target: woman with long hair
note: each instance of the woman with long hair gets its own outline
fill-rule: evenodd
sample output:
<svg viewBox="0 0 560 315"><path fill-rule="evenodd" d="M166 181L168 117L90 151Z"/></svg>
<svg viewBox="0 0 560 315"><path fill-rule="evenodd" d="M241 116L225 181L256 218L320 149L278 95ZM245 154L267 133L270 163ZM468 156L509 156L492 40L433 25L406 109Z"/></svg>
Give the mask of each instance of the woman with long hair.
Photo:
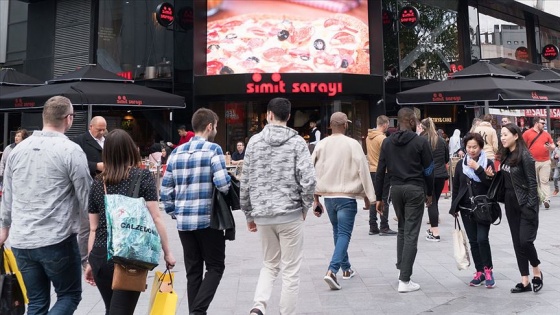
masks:
<svg viewBox="0 0 560 315"><path fill-rule="evenodd" d="M509 225L518 266L521 276L521 282L511 289L511 293L519 293L531 291L538 292L543 288L543 276L539 266L540 262L534 244L537 234L539 219L539 199L537 189L535 162L530 153L523 139L521 130L515 125L510 123L503 126L501 130L501 140L503 147L501 154L501 171L503 178L503 184L501 193L504 197L505 210ZM532 267L533 274L532 287L529 280L529 263Z"/></svg>
<svg viewBox="0 0 560 315"><path fill-rule="evenodd" d="M14 143L13 143L5 148L3 152L2 157L0 161L0 177L4 176L3 175L4 170L8 157L11 152L15 147L18 144L29 136L29 135L26 129L18 129L14 137ZM1 180L0 183L1 185Z"/></svg>
<svg viewBox="0 0 560 315"><path fill-rule="evenodd" d="M493 178L489 176L494 176L494 166L491 160L488 159L483 149L484 145L484 141L481 135L477 133L468 133L463 140L466 151L465 157L457 163L453 179L452 200L451 208L449 212L451 215L456 216L460 213L467 236L469 240L472 255L476 271L473 278L468 285L473 286L479 286L484 283L487 288L491 288L495 286L495 280L493 276L493 265L490 245L489 240L489 232L491 224L484 224L476 222L471 215L472 204L470 199L469 184L474 196L481 195L486 195Z"/></svg>
<svg viewBox="0 0 560 315"><path fill-rule="evenodd" d="M422 131L420 135L426 137L431 146L434 165L434 186L432 203L428 208L428 212L430 224L431 227L426 231L427 233L426 240L430 241L439 242L440 240L439 225L439 215L438 202L444 187L445 183L449 176L445 165L449 162L449 156L448 147L444 139L439 136L434 123L431 118L426 118L421 121Z"/></svg>
<svg viewBox="0 0 560 315"><path fill-rule="evenodd" d="M104 197L105 193L104 184L106 185L107 194L118 194L127 195L131 186L136 185L131 180L140 173L141 182L138 197L143 197L155 224L157 231L160 236L165 261L168 268L172 268L176 262L170 250L167 235L157 202L158 198L155 181L149 170L138 168L141 158L136 146L131 137L124 130L116 129L106 135L102 157L104 165L104 171L95 178L90 191L89 202L90 235L88 245L89 256L85 272L85 278L88 283L97 286L105 304L106 314L117 315L133 315L140 293L135 291L111 290L114 267L113 260L107 261L107 225L105 211Z"/></svg>

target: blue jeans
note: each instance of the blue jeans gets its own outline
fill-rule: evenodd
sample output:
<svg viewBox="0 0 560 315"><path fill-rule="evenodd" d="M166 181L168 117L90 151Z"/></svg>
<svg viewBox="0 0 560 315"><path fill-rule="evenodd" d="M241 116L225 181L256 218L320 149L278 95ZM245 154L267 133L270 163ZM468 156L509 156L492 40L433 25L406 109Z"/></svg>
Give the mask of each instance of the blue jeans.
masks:
<svg viewBox="0 0 560 315"><path fill-rule="evenodd" d="M345 272L351 268L347 252L352 233L357 212L357 203L355 199L345 198L325 198L325 204L330 221L333 227L333 235L335 248L331 260L329 267L329 270L335 274L341 269Z"/></svg>
<svg viewBox="0 0 560 315"><path fill-rule="evenodd" d="M74 313L81 299L82 290L81 271L81 262L76 235L74 234L69 237L60 243L44 247L33 249L19 249L12 247L17 263L22 275L27 291L29 302L27 313L29 315L70 315ZM50 302L50 294L51 282L57 295L57 301L49 312Z"/></svg>

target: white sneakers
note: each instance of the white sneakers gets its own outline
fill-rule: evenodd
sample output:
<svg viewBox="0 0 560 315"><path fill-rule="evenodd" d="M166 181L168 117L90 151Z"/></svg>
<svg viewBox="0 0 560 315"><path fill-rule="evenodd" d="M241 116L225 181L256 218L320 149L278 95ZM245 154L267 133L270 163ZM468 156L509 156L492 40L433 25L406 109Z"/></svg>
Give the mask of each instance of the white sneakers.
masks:
<svg viewBox="0 0 560 315"><path fill-rule="evenodd" d="M415 283L411 280L407 282L406 282L399 280L398 291L399 293L403 293L416 291L420 289L420 285L416 283Z"/></svg>

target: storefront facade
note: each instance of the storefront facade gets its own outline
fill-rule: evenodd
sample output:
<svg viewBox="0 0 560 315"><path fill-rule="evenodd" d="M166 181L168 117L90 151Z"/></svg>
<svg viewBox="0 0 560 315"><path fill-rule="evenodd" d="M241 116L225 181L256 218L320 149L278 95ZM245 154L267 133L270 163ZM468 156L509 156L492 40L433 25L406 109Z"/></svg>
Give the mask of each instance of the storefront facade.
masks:
<svg viewBox="0 0 560 315"><path fill-rule="evenodd" d="M307 135L309 120L318 121L322 134L328 134L328 118L333 111L344 110L354 122L348 134L361 141L380 113L394 118L398 109L394 96L397 92L446 78L447 74L467 66L480 59L507 58L557 68L559 59L548 61L542 58L543 46L560 44L560 15L538 0L537 7L528 6L534 1L497 0L493 1L459 0L361 0L356 7L339 9L365 23L369 29L368 42L369 68L367 72L349 73L334 70L296 73L279 72L278 82L272 79L273 72L263 72L259 83L254 80L251 71L215 74L209 66L208 24L240 14L263 13L291 16L299 14L314 20L323 9L325 16L337 14L329 10L306 6L282 13L282 8L296 5L279 1L272 8L269 1L250 1L253 6L239 6L240 1L219 1L167 0L173 7L173 24L165 26L160 23L157 9L162 1L64 0L2 0L1 12L7 12L8 19L0 19L0 65L10 67L42 80L47 80L89 63L99 64L108 70L133 79L139 84L184 96L188 102L185 110L128 111L110 108L94 109L94 114L108 116L112 128L121 127L133 128L142 142L149 142L157 134L166 140L177 141L176 128L184 123L189 128L191 112L202 106L213 108L220 116L218 142L230 151L238 140L245 140L262 128L267 102L274 97L287 97L293 102L291 125L303 136ZM476 111L458 105L421 107L422 116L435 117L438 127L450 133L456 128L466 130ZM10 112L8 131L23 126L29 119L16 112ZM401 20L403 8L417 9L417 24ZM266 89L281 81L286 84L284 89ZM260 84L265 84L262 89L254 88Z"/></svg>

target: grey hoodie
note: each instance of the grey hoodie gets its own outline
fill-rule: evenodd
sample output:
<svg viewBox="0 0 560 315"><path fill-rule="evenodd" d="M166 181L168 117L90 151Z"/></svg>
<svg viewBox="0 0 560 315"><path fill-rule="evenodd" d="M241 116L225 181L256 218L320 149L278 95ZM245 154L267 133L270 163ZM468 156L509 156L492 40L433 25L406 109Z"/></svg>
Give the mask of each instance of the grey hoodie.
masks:
<svg viewBox="0 0 560 315"><path fill-rule="evenodd" d="M307 212L312 205L316 182L315 171L311 161L309 150L303 138L294 130L289 127L269 124L259 133L255 135L250 139L246 149L240 183L240 191L241 207L245 212L248 223L254 220L256 224L264 225L288 223L302 218L302 214Z"/></svg>

